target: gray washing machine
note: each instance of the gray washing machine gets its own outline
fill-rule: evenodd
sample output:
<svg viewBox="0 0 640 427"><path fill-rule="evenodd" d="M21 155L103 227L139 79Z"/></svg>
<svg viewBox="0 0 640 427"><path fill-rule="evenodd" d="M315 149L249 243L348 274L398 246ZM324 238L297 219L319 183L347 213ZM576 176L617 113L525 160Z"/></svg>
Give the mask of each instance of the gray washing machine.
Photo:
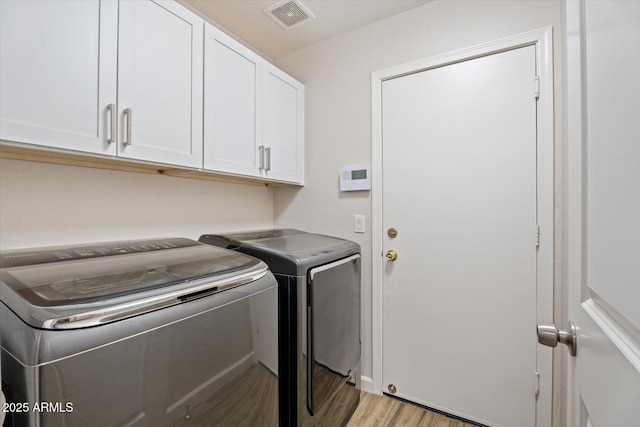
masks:
<svg viewBox="0 0 640 427"><path fill-rule="evenodd" d="M264 262L252 257L185 239L168 239L120 242L57 248L21 250L0 253L0 328L2 336L2 387L8 401L5 425L28 426L166 426L170 425L255 426L276 426L278 422L277 283Z"/></svg>
<svg viewBox="0 0 640 427"><path fill-rule="evenodd" d="M360 246L352 241L290 229L281 229L224 235L202 235L199 241L252 255L266 262L279 283L279 320L280 426L308 425L308 421L321 426L339 426L347 423L357 407L360 397L360 283L361 271Z"/></svg>

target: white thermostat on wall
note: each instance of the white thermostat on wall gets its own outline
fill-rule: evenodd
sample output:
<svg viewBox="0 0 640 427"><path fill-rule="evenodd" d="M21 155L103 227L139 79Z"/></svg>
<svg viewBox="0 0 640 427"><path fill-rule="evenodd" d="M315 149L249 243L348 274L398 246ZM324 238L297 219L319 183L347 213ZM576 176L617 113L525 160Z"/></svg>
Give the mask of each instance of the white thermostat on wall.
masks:
<svg viewBox="0 0 640 427"><path fill-rule="evenodd" d="M340 175L340 191L348 191L371 190L371 182L370 167L365 167L363 168L356 168L342 169Z"/></svg>

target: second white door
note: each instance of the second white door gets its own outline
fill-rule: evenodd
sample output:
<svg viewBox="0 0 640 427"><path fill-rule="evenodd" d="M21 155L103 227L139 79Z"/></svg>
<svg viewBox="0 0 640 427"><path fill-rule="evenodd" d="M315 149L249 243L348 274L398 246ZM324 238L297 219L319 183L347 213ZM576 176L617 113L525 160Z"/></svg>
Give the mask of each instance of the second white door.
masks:
<svg viewBox="0 0 640 427"><path fill-rule="evenodd" d="M397 260L383 260L383 390L415 402L491 426L536 426L536 265L537 261L536 106L534 83L536 72L536 49L532 45L388 80L382 84L383 205L384 251L396 250ZM397 228L397 237L387 237L387 228Z"/></svg>

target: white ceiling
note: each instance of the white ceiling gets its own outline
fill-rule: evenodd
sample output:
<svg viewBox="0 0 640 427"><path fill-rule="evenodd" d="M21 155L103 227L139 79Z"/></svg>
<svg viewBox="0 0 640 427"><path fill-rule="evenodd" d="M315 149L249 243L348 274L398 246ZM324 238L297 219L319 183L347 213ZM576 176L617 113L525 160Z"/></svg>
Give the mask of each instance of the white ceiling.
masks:
<svg viewBox="0 0 640 427"><path fill-rule="evenodd" d="M286 31L263 12L268 7L280 2L280 0L182 0L197 10L270 58L275 59L288 53L316 43L320 41L425 4L431 0L302 0L301 3L316 17Z"/></svg>

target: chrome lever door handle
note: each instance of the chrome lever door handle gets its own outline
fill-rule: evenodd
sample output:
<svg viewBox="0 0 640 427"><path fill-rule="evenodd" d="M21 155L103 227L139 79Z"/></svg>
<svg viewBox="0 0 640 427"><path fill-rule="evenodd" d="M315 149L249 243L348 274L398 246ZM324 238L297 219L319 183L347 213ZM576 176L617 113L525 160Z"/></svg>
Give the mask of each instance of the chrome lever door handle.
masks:
<svg viewBox="0 0 640 427"><path fill-rule="evenodd" d="M569 328L565 330L559 330L553 325L537 325L538 342L541 344L552 347L556 347L558 342L567 345L571 356L576 356L577 344L576 328L573 322L569 322Z"/></svg>

